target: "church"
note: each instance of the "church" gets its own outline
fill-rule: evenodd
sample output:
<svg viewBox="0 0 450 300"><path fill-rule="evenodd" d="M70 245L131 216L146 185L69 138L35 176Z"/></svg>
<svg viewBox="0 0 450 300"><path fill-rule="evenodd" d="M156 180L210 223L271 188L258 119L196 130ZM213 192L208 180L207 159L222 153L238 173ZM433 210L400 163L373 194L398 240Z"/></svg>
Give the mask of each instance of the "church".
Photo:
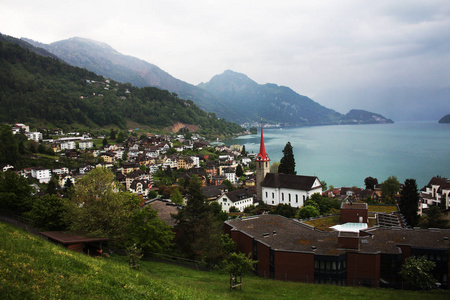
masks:
<svg viewBox="0 0 450 300"><path fill-rule="evenodd" d="M302 207L305 200L312 196L315 192L321 194L322 190L322 186L319 179L315 176L294 175L278 173L269 173L270 167L270 159L265 149L262 121L261 122L261 132L260 149L258 154L255 159L256 163L256 174L257 196L257 201L262 201L268 205L275 206L281 204L288 204L293 207Z"/></svg>

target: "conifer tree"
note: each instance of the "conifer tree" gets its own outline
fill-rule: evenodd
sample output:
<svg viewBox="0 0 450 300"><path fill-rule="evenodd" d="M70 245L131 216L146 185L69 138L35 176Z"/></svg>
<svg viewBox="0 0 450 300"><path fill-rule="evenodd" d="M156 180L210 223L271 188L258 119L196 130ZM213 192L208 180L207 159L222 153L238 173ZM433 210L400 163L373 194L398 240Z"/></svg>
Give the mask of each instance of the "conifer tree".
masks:
<svg viewBox="0 0 450 300"><path fill-rule="evenodd" d="M281 173L287 174L291 174L295 175L296 174L295 167L295 161L293 152L293 148L290 143L291 142L288 142L285 147L283 151L283 156L281 159L280 164L278 168L278 172Z"/></svg>
<svg viewBox="0 0 450 300"><path fill-rule="evenodd" d="M404 186L401 192L401 196L399 204L400 209L406 220L409 226L416 226L418 222L419 218L417 213L419 200L419 195L415 179L406 179Z"/></svg>

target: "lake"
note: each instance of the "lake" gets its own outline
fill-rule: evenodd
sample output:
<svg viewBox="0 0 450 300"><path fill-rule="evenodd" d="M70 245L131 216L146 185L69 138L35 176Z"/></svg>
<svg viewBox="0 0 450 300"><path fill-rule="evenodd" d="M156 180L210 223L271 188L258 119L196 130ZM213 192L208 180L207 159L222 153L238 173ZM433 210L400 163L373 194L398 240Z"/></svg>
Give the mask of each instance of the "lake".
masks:
<svg viewBox="0 0 450 300"><path fill-rule="evenodd" d="M396 175L401 184L408 178L416 179L419 190L435 175L450 178L450 124L441 124L434 122L400 122L392 124L362 125L345 125L306 127L276 128L264 128L264 136L266 151L271 159L271 163L280 161L285 144L289 141L293 148L297 174L315 176L336 187L349 186L364 187L364 179L369 176L377 178L380 183L392 175ZM248 135L225 141L227 145L236 144L245 145L246 151L258 153L259 149L260 136L259 131L257 135Z"/></svg>

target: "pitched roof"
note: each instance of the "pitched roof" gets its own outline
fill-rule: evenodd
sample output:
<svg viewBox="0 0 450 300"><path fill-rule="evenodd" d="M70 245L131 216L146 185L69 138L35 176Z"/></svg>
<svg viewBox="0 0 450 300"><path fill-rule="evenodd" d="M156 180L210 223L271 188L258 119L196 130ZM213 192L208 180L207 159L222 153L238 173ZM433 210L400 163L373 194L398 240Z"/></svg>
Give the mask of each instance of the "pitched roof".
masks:
<svg viewBox="0 0 450 300"><path fill-rule="evenodd" d="M315 176L294 175L279 173L267 173L264 179L261 184L262 187L285 188L308 191L312 189L315 181L319 179Z"/></svg>
<svg viewBox="0 0 450 300"><path fill-rule="evenodd" d="M253 192L249 189L240 189L229 192L227 192L226 195L233 203L239 201L243 199L252 198L253 196Z"/></svg>

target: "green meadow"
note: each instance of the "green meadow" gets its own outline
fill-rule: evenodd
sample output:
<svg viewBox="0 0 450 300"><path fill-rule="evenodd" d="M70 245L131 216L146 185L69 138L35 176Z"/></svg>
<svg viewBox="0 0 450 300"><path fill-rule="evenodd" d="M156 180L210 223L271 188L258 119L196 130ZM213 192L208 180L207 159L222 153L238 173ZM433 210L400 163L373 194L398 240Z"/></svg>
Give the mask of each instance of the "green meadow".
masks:
<svg viewBox="0 0 450 300"><path fill-rule="evenodd" d="M142 261L138 270L130 269L126 257L117 256L96 258L73 252L39 238L11 225L0 223L0 299L7 299L204 299L397 299L448 299L450 294L446 291L419 292L381 289L330 286L278 281L246 275L242 289L229 291L229 275L219 271L211 271L207 272L154 261Z"/></svg>

